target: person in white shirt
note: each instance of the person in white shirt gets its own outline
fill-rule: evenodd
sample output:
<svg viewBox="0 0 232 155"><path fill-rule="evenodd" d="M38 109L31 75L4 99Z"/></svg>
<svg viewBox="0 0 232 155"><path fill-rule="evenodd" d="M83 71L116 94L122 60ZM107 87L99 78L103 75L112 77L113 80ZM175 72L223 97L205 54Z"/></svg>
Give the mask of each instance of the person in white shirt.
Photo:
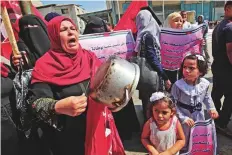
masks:
<svg viewBox="0 0 232 155"><path fill-rule="evenodd" d="M192 27L190 22L187 21L187 12L185 11L181 11L181 13L180 13L182 17L183 21L183 29L190 29Z"/></svg>

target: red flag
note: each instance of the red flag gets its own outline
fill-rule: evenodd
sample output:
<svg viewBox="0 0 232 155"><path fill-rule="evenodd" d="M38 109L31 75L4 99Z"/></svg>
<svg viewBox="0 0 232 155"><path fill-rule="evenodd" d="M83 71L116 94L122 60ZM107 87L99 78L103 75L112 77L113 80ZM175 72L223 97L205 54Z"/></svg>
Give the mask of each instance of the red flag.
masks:
<svg viewBox="0 0 232 155"><path fill-rule="evenodd" d="M134 33L136 33L137 29L136 28L135 19L138 13L142 7L148 6L148 2L146 1L139 1L133 0L122 17L118 23L115 27L114 29L115 31L120 30L132 29L130 30Z"/></svg>
<svg viewBox="0 0 232 155"><path fill-rule="evenodd" d="M85 155L125 155L125 151L116 127L111 111L105 106L103 104L97 103L90 98L89 99L89 103L92 103L88 105L86 132L85 151Z"/></svg>
<svg viewBox="0 0 232 155"><path fill-rule="evenodd" d="M85 150L85 155L125 155L125 151L116 127L115 124L114 119L110 110L104 105L100 103L95 102L90 96L88 99L88 102L87 120L86 129ZM97 63L92 63L94 68L93 67L92 77L93 77L96 72L97 68L100 66L100 62L95 62ZM92 86L93 82L91 82L90 81L90 88L94 87ZM91 77L91 81L93 80L93 78L92 79Z"/></svg>
<svg viewBox="0 0 232 155"><path fill-rule="evenodd" d="M13 29L16 40L18 40L18 34L19 30L18 21L21 16L22 18L22 14L20 6L18 0L10 0L6 1L3 1L1 2L1 6L7 7L6 8L11 22L12 28ZM10 56L12 52L12 49L10 43L8 39L7 33L6 33L4 24L2 21L2 17L1 19L1 23L0 27L1 35L1 56L5 57L6 59L10 60ZM33 13L42 19L44 18L36 8L32 5L32 7ZM45 24L48 23L44 20Z"/></svg>

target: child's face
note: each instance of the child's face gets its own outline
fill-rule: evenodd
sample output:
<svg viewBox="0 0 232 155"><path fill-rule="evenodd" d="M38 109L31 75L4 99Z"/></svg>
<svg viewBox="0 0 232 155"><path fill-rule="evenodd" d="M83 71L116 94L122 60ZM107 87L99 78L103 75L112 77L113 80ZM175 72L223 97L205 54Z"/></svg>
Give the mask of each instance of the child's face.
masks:
<svg viewBox="0 0 232 155"><path fill-rule="evenodd" d="M168 107L168 103L164 102L165 101L160 101L160 102L153 106L152 110L153 116L153 117L155 120L157 124L158 125L162 125L166 124L173 115L173 114L172 110Z"/></svg>
<svg viewBox="0 0 232 155"><path fill-rule="evenodd" d="M183 70L183 74L184 78L190 82L196 83L195 82L199 77L201 74L198 68L197 64L197 60L187 59L184 60Z"/></svg>

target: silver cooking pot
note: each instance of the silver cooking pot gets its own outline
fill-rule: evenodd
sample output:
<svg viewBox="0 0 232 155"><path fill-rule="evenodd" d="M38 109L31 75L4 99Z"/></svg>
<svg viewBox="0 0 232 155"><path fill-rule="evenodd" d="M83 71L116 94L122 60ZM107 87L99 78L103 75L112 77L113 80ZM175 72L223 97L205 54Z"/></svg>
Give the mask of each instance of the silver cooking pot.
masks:
<svg viewBox="0 0 232 155"><path fill-rule="evenodd" d="M118 57L110 57L107 61L100 66L95 75L93 82L93 88L90 93L90 96L95 100L101 103L103 103L107 105L113 112L116 112L120 110L127 105L127 104L132 96L132 95L136 88L139 81L140 75L140 70L138 65L127 61Z"/></svg>

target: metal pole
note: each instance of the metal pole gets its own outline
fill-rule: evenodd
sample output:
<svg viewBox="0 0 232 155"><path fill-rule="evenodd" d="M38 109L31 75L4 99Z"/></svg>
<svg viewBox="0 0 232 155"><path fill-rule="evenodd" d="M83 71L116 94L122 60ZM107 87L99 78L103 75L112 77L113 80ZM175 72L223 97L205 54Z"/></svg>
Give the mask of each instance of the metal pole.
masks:
<svg viewBox="0 0 232 155"><path fill-rule="evenodd" d="M120 21L120 11L119 4L118 0L117 0L117 4L118 12L118 18Z"/></svg>
<svg viewBox="0 0 232 155"><path fill-rule="evenodd" d="M202 15L204 15L204 1L202 0Z"/></svg>
<svg viewBox="0 0 232 155"><path fill-rule="evenodd" d="M115 1L111 0L112 11L113 25L116 25L117 21L116 20L116 14L114 2Z"/></svg>
<svg viewBox="0 0 232 155"><path fill-rule="evenodd" d="M214 6L214 16L213 20L217 19L216 18L215 16L216 16L215 10L216 12L215 5L215 1L213 1L214 3L213 2Z"/></svg>
<svg viewBox="0 0 232 155"><path fill-rule="evenodd" d="M165 13L164 8L165 10L164 5L164 0L162 2L163 17L163 23L165 20Z"/></svg>

